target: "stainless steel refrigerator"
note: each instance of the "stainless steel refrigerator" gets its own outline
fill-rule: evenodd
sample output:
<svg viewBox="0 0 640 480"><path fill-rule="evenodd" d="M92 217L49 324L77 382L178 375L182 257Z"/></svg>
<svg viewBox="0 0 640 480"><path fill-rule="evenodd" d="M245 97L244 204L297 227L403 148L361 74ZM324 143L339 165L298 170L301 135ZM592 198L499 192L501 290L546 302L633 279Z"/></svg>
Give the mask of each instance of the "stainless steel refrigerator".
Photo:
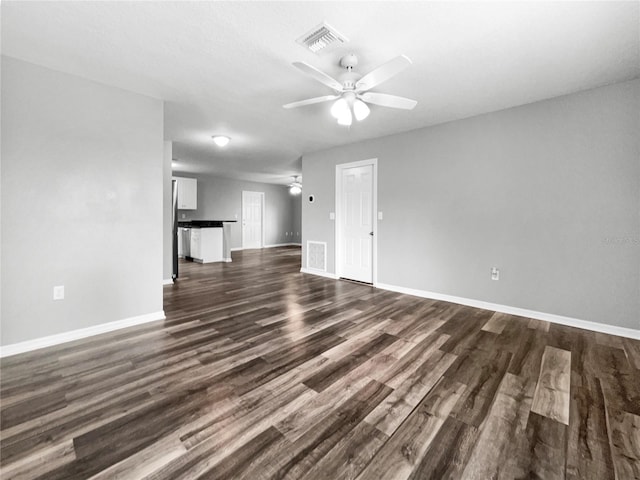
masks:
<svg viewBox="0 0 640 480"><path fill-rule="evenodd" d="M177 279L179 275L178 268L178 237L177 239L178 231L178 188L176 180L172 180L172 250L173 252L172 257L173 271L172 276L173 280Z"/></svg>

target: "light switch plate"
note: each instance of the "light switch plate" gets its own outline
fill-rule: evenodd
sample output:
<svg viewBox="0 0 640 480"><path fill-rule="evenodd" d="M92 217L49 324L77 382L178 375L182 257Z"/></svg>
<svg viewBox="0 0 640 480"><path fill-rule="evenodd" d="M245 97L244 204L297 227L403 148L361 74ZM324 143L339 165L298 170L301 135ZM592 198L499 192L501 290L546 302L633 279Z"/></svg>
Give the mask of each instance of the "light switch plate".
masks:
<svg viewBox="0 0 640 480"><path fill-rule="evenodd" d="M335 214L334 212L330 212L329 215L329 219L331 220L335 220Z"/></svg>
<svg viewBox="0 0 640 480"><path fill-rule="evenodd" d="M63 300L64 298L64 285L60 285L62 286L54 286L53 289L53 299L56 300Z"/></svg>
<svg viewBox="0 0 640 480"><path fill-rule="evenodd" d="M378 220L383 220L383 213L384 212L380 211L378 213Z"/></svg>

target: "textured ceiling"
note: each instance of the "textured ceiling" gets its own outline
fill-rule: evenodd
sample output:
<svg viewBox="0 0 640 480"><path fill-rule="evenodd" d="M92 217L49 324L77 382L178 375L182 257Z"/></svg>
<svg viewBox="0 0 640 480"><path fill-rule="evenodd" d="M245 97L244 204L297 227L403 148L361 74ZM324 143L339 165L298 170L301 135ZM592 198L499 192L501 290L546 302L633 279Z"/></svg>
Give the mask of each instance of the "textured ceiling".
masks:
<svg viewBox="0 0 640 480"><path fill-rule="evenodd" d="M470 2L2 2L2 54L165 100L165 139L174 141L175 171L198 173L207 172L224 176L286 184L301 170L300 157L308 152L494 111L640 76L640 2ZM368 119L349 128L338 126L329 114L329 104L319 104L292 110L282 109L283 104L332 92L290 65L302 60L335 76L340 75L339 57L353 51L361 60L356 70L364 74L401 53L413 59L413 66L373 90L417 99L418 105L412 112L373 106ZM305 50L294 40L324 20L351 40L345 46L317 55ZM222 150L211 142L211 134L225 134L233 138L231 144Z"/></svg>

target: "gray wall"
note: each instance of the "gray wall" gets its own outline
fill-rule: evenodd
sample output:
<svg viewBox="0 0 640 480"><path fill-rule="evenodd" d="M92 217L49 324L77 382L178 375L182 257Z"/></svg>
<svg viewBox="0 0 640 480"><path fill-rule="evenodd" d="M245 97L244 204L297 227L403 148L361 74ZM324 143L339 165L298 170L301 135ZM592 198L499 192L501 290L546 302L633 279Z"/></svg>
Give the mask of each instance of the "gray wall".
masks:
<svg viewBox="0 0 640 480"><path fill-rule="evenodd" d="M335 208L335 164L378 158L378 210L383 212L384 220L378 222L378 283L435 292L629 328L640 327L640 79L481 116L314 153L303 157L303 174L306 194L303 204L303 250L306 240L327 241L329 271L334 272L334 222L328 216ZM501 268L500 281L490 281L491 266ZM312 193L317 197L312 205L305 198Z"/></svg>
<svg viewBox="0 0 640 480"><path fill-rule="evenodd" d="M2 330L0 342L4 345L133 317L162 311L162 202L163 104L156 100L13 59L2 57L2 273ZM65 285L65 301L52 301L52 290L55 285Z"/></svg>
<svg viewBox="0 0 640 480"><path fill-rule="evenodd" d="M242 214L242 191L256 191L265 193L265 246L286 243L300 243L301 234L296 236L300 229L294 231L294 202L299 201L299 197L293 197L286 186L236 180L213 176L202 175L196 176L174 172L174 176L197 178L197 182L198 210L179 210L179 220L233 220L237 218L238 222L231 225L231 248L242 248L242 240L241 222Z"/></svg>

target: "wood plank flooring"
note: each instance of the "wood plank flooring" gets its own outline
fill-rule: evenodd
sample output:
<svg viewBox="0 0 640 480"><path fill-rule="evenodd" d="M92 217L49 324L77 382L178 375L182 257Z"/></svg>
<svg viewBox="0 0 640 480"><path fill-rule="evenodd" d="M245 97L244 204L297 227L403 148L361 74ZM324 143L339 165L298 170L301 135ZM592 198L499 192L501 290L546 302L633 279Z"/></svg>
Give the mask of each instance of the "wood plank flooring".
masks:
<svg viewBox="0 0 640 480"><path fill-rule="evenodd" d="M289 247L233 253L233 264L181 264L181 280L164 290L167 321L155 322L5 359L1 361L0 476L4 479L397 479L640 479L640 342L444 302L428 300L300 273L300 249Z"/></svg>

